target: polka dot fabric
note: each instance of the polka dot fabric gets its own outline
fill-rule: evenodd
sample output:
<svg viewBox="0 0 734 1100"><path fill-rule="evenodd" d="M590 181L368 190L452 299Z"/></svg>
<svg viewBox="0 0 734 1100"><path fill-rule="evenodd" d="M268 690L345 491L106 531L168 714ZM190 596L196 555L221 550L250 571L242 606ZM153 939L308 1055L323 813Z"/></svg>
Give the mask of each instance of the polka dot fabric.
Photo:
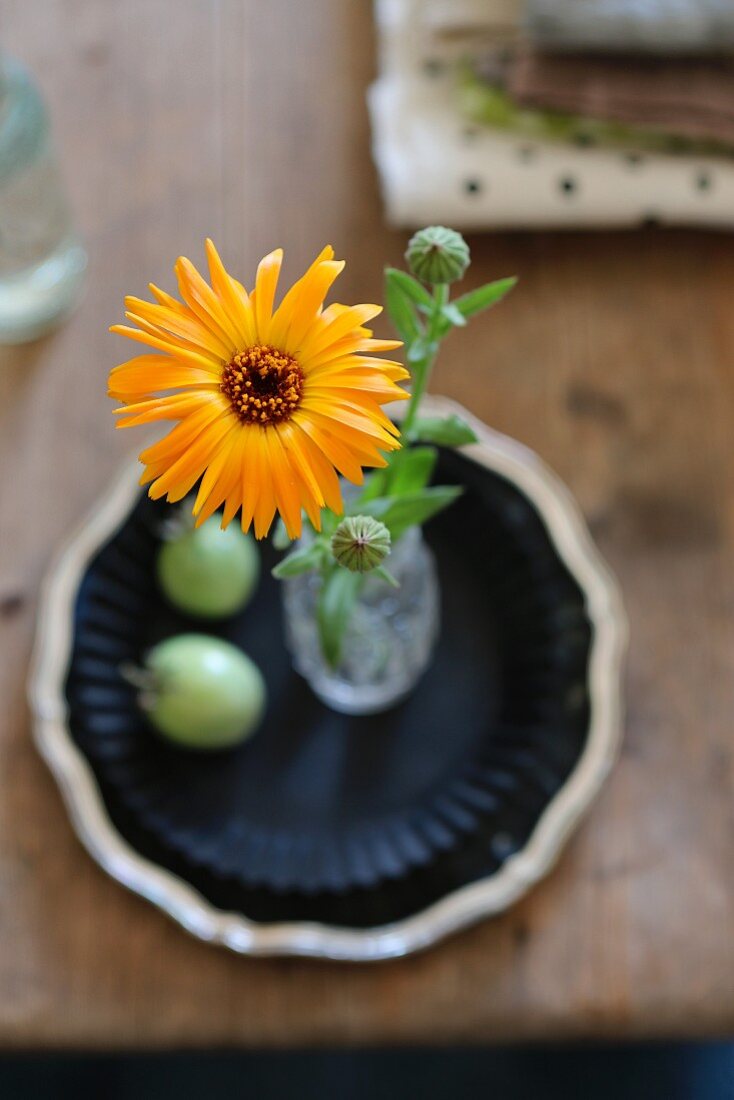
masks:
<svg viewBox="0 0 734 1100"><path fill-rule="evenodd" d="M380 54L380 76L368 93L373 127L373 151L381 179L387 216L392 225L409 228L433 222L466 229L523 228L603 228L674 224L734 228L734 158L652 154L597 147L558 144L468 124L459 111L454 93L455 67L452 52L445 53L426 20L426 0L378 0L376 6Z"/></svg>

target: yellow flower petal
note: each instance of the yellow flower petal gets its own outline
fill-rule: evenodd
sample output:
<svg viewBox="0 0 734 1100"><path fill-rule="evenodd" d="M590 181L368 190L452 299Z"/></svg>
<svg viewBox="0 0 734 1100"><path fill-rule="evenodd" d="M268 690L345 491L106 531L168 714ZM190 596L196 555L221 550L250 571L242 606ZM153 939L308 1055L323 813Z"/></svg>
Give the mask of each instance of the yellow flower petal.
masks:
<svg viewBox="0 0 734 1100"><path fill-rule="evenodd" d="M206 249L212 286L219 298L223 307L228 313L237 331L238 339L238 347L245 347L256 343L256 332L254 314L249 297L244 289L226 270L212 241L207 238Z"/></svg>
<svg viewBox="0 0 734 1100"><path fill-rule="evenodd" d="M266 458L271 472L276 506L283 520L289 538L294 539L300 538L302 525L299 487L277 430L258 429L262 432L265 445Z"/></svg>
<svg viewBox="0 0 734 1100"><path fill-rule="evenodd" d="M199 526L214 513L222 503L226 494L227 480L226 472L230 467L232 452L239 442L241 435L233 424L231 429L222 439L201 480L196 499L192 510Z"/></svg>
<svg viewBox="0 0 734 1100"><path fill-rule="evenodd" d="M169 501L175 502L187 495L206 469L222 440L231 430L231 418L224 416L203 428L178 458L150 487L149 494L155 500L166 494Z"/></svg>
<svg viewBox="0 0 734 1100"><path fill-rule="evenodd" d="M116 427L127 427L168 420L185 420L192 414L205 407L212 407L224 412L228 406L220 399L220 395L207 392L187 390L183 393L179 393L153 397L131 403L114 411L120 418Z"/></svg>
<svg viewBox="0 0 734 1100"><path fill-rule="evenodd" d="M251 526L257 501L261 490L261 448L258 441L259 427L241 431L243 443L240 478L241 482L241 526L243 531L247 532Z"/></svg>
<svg viewBox="0 0 734 1100"><path fill-rule="evenodd" d="M190 310L182 313L167 306L129 296L125 298L126 316L138 324L140 319L155 328L148 329L179 346L183 346L210 356L217 362L229 357L229 346L199 321Z"/></svg>
<svg viewBox="0 0 734 1100"><path fill-rule="evenodd" d="M157 355L142 355L134 358L116 367L110 372L108 395L120 400L129 401L139 395L145 395L152 390L156 392L179 388L190 387L219 390L219 378L210 371L184 364L169 357Z"/></svg>
<svg viewBox="0 0 734 1100"><path fill-rule="evenodd" d="M253 296L254 301L256 330L258 341L262 344L269 344L269 329L272 315L274 299L283 256L283 249L276 249L261 260L257 270L255 290Z"/></svg>
<svg viewBox="0 0 734 1100"><path fill-rule="evenodd" d="M164 461L171 463L177 460L193 443L203 429L219 418L225 417L230 421L234 421L230 410L223 410L218 403L210 402L191 409L174 429L156 443L141 452L140 459L145 465ZM160 407L165 407L164 402Z"/></svg>
<svg viewBox="0 0 734 1100"><path fill-rule="evenodd" d="M218 362L211 356L204 352L184 347L182 341L175 343L171 338L152 334L147 331L119 324L111 326L110 331L138 342L146 344L191 365L210 370Z"/></svg>
<svg viewBox="0 0 734 1100"><path fill-rule="evenodd" d="M254 450L257 456L258 477L257 475L258 493L253 516L253 522L256 538L263 538L269 530L275 513L276 502L272 471L268 460L265 437L268 429L254 429L249 429L254 441Z"/></svg>
<svg viewBox="0 0 734 1100"><path fill-rule="evenodd" d="M345 337L355 328L372 319L381 313L382 306L366 304L352 307L345 310L331 320L325 323L323 317L319 318L308 338L303 344L302 351L305 364Z"/></svg>
<svg viewBox="0 0 734 1100"><path fill-rule="evenodd" d="M293 289L295 293L290 301L286 298L272 320L269 339L288 352L297 356L302 342L319 315L324 298L333 283L344 268L344 261L325 260L312 266L306 274Z"/></svg>
<svg viewBox="0 0 734 1100"><path fill-rule="evenodd" d="M322 508L343 511L338 473L359 485L365 467L384 467L386 453L399 447L398 431L381 406L407 396L397 383L409 376L398 362L371 357L373 352L393 350L400 342L374 339L366 324L380 312L380 306L334 304L324 309L324 298L344 265L325 248L274 310L282 252L276 249L260 262L252 295L227 272L212 241L206 243L211 284L183 257L175 266L182 302L151 284L153 303L130 297L125 301L130 325L117 325L111 330L163 353L142 354L112 369L109 380L109 394L120 401L119 427L173 421L175 426L139 456L145 467L141 480L153 497L180 500L199 485L193 510L200 524L221 508L224 527L240 512L243 531L253 526L258 539L267 534L277 509L291 538L299 537L304 510L315 528L320 529Z"/></svg>
<svg viewBox="0 0 734 1100"><path fill-rule="evenodd" d="M175 269L182 298L200 321L216 335L224 346L229 349L231 355L238 347L238 335L236 327L217 297L190 261L184 257L180 257L176 263Z"/></svg>
<svg viewBox="0 0 734 1100"><path fill-rule="evenodd" d="M340 485L334 466L323 451L318 446L314 444L309 435L294 419L290 423L293 428L293 438L294 444L292 451L295 463L299 464L299 455L303 456L303 460L310 470L318 485L326 507L337 514L341 514L343 510L343 504Z"/></svg>
<svg viewBox="0 0 734 1100"><path fill-rule="evenodd" d="M229 525L241 504L241 487L242 473L245 449L250 433L245 431L237 431L235 444L232 451L230 461L223 472L221 489L224 508L221 524L223 528Z"/></svg>

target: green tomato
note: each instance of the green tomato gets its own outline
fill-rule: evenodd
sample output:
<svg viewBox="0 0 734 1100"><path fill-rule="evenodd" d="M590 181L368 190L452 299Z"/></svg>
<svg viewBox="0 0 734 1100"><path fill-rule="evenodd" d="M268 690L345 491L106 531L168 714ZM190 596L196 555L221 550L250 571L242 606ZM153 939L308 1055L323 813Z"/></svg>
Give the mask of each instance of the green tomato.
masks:
<svg viewBox="0 0 734 1100"><path fill-rule="evenodd" d="M217 519L213 518L197 529L188 530L163 543L157 558L157 573L160 586L168 600L180 610L197 617L215 619L233 615L245 606L254 592L259 576L259 555L253 540L232 523L226 530L221 530Z"/></svg>
<svg viewBox="0 0 734 1100"><path fill-rule="evenodd" d="M252 734L262 717L266 700L265 682L257 666L240 650L228 642L202 634L181 634L159 643L148 654L145 667L152 686L141 695L141 703L154 727L165 737L179 745L194 749L217 749L238 744Z"/></svg>

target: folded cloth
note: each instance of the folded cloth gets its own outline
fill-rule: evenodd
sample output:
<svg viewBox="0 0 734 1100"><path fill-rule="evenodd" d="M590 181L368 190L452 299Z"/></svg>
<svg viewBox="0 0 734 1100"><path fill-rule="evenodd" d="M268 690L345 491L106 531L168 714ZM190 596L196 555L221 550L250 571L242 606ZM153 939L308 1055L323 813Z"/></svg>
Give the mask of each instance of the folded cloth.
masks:
<svg viewBox="0 0 734 1100"><path fill-rule="evenodd" d="M523 8L523 0L424 0L421 6L420 22L436 48L447 58L468 58L495 47L504 47L515 43L520 40Z"/></svg>
<svg viewBox="0 0 734 1100"><path fill-rule="evenodd" d="M368 93L373 125L373 149L380 175L388 220L394 225L413 228L430 223L470 229L633 226L645 222L734 227L734 164L723 158L630 153L598 144L581 148L566 142L532 138L502 127L468 125L459 112L454 64L425 64L444 57L444 45L425 32L424 14L428 0L375 0L381 62L379 76Z"/></svg>
<svg viewBox="0 0 734 1100"><path fill-rule="evenodd" d="M518 26L521 20L521 0L424 0L421 17L427 26L450 33L456 32L504 29Z"/></svg>
<svg viewBox="0 0 734 1100"><path fill-rule="evenodd" d="M734 48L734 3L730 0L527 0L525 20L529 36L534 45L545 50L638 52L669 55L676 53L717 53Z"/></svg>
<svg viewBox="0 0 734 1100"><path fill-rule="evenodd" d="M469 121L533 140L538 139L569 144L588 149L594 146L623 149L631 153L646 153L650 152L700 156L715 155L734 156L734 146L723 142L683 137L658 129L598 118L590 118L580 114L519 105L506 90L507 76L512 66L512 60L504 53L499 57L487 54L475 67L465 66L457 91L457 103Z"/></svg>
<svg viewBox="0 0 734 1100"><path fill-rule="evenodd" d="M459 36L468 40L473 36L497 38L517 37L522 19L522 0L425 0L422 16L425 25L433 31L448 38Z"/></svg>
<svg viewBox="0 0 734 1100"><path fill-rule="evenodd" d="M510 95L518 104L648 128L682 137L734 145L734 59L644 59L551 55L524 50L518 52L507 70L506 85Z"/></svg>

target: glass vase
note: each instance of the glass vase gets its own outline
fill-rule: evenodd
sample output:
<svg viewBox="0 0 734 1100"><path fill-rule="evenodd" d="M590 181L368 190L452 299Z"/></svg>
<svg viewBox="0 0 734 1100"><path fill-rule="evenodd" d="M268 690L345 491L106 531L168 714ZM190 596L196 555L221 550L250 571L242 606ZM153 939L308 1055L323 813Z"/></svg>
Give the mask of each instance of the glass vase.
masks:
<svg viewBox="0 0 734 1100"><path fill-rule="evenodd" d="M51 136L48 114L36 82L27 69L14 59L0 55L0 343L15 344L35 339L49 331L79 300L86 263L86 254L75 231Z"/></svg>
<svg viewBox="0 0 734 1100"><path fill-rule="evenodd" d="M421 529L416 527L408 530L395 545L386 563L399 585L397 589L373 575L367 573L344 635L339 664L333 669L326 661L321 650L317 622L317 608L322 579L319 573L310 572L282 583L287 642L296 669L309 683L315 694L332 709L348 714L371 714L394 706L408 695L430 663L440 624L440 596L433 554L424 541Z"/></svg>

